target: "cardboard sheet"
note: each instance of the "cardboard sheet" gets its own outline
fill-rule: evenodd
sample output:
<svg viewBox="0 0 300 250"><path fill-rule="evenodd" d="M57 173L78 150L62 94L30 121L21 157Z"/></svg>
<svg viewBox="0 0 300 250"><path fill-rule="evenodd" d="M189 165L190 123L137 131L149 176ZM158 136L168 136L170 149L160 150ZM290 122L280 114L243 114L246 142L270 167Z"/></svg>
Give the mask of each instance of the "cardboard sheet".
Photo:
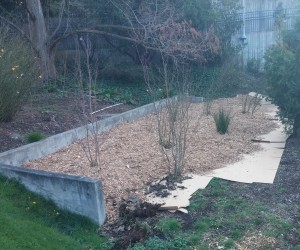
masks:
<svg viewBox="0 0 300 250"><path fill-rule="evenodd" d="M268 183L272 184L274 181L281 157L283 153L287 136L284 132L284 128L280 121L277 121L279 127L265 135L252 139L258 139L266 142L259 142L263 149L262 150L249 155L245 155L241 161L226 166L226 167L215 170L203 176L195 175L194 174L188 175L192 178L184 181L180 186L184 186L184 189L181 188L176 190L171 191L171 195L165 198L157 197L151 193L147 198L149 202L163 204L162 208L167 208L172 207L173 211L177 210L187 212L184 208L188 207L190 203L189 200L194 192L195 192L199 189L204 189L213 177L221 178L227 180L246 183L252 183L256 182L261 183ZM266 114L272 119L276 119L277 107L269 102L264 98L262 101L262 105L268 105L269 112ZM255 95L255 93L251 93L249 95Z"/></svg>
<svg viewBox="0 0 300 250"><path fill-rule="evenodd" d="M285 144L287 137L283 132L284 130L282 124L280 127L270 133L266 135L261 137L261 139L266 141L270 141L270 143L260 143L263 149L250 155L244 155L244 158L240 161L220 169L215 170L206 176L216 177L228 180L233 181L248 183L258 182L261 183L273 183L280 161L282 155L284 150Z"/></svg>
<svg viewBox="0 0 300 250"><path fill-rule="evenodd" d="M207 176L202 176L191 174L189 174L190 179L187 179L178 185L185 188L179 188L175 190L170 191L171 194L167 197L164 198L155 196L154 194L149 194L147 197L147 201L154 204L164 204L161 208L168 207L173 207L177 209L184 208L188 206L189 206L189 200L194 192L195 192L199 189L204 189L208 184L212 178L213 177ZM173 210L175 209L170 209Z"/></svg>

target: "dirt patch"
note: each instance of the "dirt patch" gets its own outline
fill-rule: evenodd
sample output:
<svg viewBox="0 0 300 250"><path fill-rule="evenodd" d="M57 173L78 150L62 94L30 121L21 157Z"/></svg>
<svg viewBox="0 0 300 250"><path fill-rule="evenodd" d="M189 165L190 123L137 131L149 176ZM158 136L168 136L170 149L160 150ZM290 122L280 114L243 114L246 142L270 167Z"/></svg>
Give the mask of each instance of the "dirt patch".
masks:
<svg viewBox="0 0 300 250"><path fill-rule="evenodd" d="M270 207L273 214L279 218L283 218L289 222L292 228L284 235L282 235L284 244L284 249L291 249L291 246L300 245L300 233L299 229L300 219L300 164L300 138L288 138L285 150L281 159L280 165L275 179L273 185L255 183L251 184L233 183L231 185L232 192L234 192L238 195L247 198L249 201L254 200L266 204ZM268 224L264 226L268 229Z"/></svg>
<svg viewBox="0 0 300 250"><path fill-rule="evenodd" d="M122 199L126 199L132 195L137 196L142 201L150 183L161 178L167 174L164 162L161 156L156 129L155 116L148 116L138 120L122 124L105 133L101 151L101 166L97 168L91 168L79 142L72 145L54 154L26 164L27 167L90 177L102 179L106 200L107 222L112 222L117 218L119 205ZM249 154L260 149L259 145L253 143L251 139L271 131L276 125L266 114L268 106L262 106L254 115L241 113L242 107L241 98L217 99L213 104L212 113L218 112L220 106L231 111L232 121L228 134L222 135L216 132L213 116L203 116L203 104L192 104L190 111L190 127L188 137L188 146L186 155L185 172L201 174L237 161L245 154Z"/></svg>
<svg viewBox="0 0 300 250"><path fill-rule="evenodd" d="M271 249L275 249L276 243L276 239L273 237L269 237L265 236L260 233L255 234L251 233L253 234L248 234L242 238L241 243L236 245L236 249L239 250L250 250L254 249L259 250Z"/></svg>
<svg viewBox="0 0 300 250"><path fill-rule="evenodd" d="M19 110L14 118L11 122L0 122L0 152L4 152L11 149L27 144L25 137L28 132L42 132L46 137L60 133L86 124L86 120L83 119L82 111L81 110L76 103L78 102L74 96L70 94L66 96L59 96L58 94L44 93L38 93L30 98L28 102ZM124 112L135 107L132 105L122 104L99 113L98 119L102 119L105 115L112 114L116 114ZM97 100L95 103L95 109L98 110L104 108L113 104L113 103L103 100Z"/></svg>

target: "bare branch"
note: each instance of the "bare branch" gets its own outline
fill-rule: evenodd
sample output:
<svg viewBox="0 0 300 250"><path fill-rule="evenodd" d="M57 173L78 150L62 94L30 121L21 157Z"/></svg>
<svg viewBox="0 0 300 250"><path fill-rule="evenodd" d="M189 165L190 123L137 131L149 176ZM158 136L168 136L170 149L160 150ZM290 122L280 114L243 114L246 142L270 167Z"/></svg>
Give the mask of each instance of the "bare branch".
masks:
<svg viewBox="0 0 300 250"><path fill-rule="evenodd" d="M61 5L59 13L59 21L57 26L53 33L51 34L50 39L51 40L52 40L59 30L61 28L62 20L63 15L66 4L65 0L63 0L61 3Z"/></svg>
<svg viewBox="0 0 300 250"><path fill-rule="evenodd" d="M186 60L197 60L202 62L206 62L206 56L207 52L215 53L219 48L219 41L215 34L212 27L208 30L204 32L200 32L195 29L190 22L183 20L181 16L177 14L175 7L169 0L162 0L164 1L146 2L139 5L139 8L135 8L124 1L122 1L123 5L118 7L118 8L123 10L124 16L131 27L131 37L133 38L146 48L153 49L170 56L174 56Z"/></svg>
<svg viewBox="0 0 300 250"><path fill-rule="evenodd" d="M110 36L115 38L132 42L141 44L143 43L133 38L123 36L113 33L104 31L89 29L82 29L80 30L74 31L66 34L62 36L57 38L51 42L50 49L52 49L60 42L68 37L82 33L89 33L101 35L105 35Z"/></svg>
<svg viewBox="0 0 300 250"><path fill-rule="evenodd" d="M31 42L31 40L29 36L18 26L14 23L4 17L0 15L0 19L10 26L21 34L21 36L23 36L27 41Z"/></svg>

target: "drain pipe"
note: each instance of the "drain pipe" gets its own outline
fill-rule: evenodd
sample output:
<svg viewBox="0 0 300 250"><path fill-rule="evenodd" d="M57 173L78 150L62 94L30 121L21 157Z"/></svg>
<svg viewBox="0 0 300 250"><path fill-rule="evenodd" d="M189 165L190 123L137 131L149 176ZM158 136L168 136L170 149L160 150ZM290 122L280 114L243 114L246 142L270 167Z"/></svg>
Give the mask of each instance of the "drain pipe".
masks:
<svg viewBox="0 0 300 250"><path fill-rule="evenodd" d="M245 0L243 0L243 33L241 37L240 36L240 40L241 40L243 45L247 44L246 43L246 38L247 40L245 26L246 11Z"/></svg>
<svg viewBox="0 0 300 250"><path fill-rule="evenodd" d="M246 16L246 11L245 0L243 0L243 10L242 23L243 21L242 26L243 26L242 28L242 32L243 32L241 37L239 39L241 43L242 47L241 55L242 65L243 69L245 65L244 59L245 61L245 54L244 56L245 50L244 52L245 45L247 45L246 39L247 41L246 32L245 26Z"/></svg>

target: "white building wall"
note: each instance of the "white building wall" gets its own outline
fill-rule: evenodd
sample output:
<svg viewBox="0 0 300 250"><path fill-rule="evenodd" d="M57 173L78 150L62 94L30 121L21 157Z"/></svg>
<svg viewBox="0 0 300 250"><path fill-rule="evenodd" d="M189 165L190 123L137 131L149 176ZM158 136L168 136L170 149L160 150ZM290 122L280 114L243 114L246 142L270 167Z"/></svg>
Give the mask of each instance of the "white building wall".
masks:
<svg viewBox="0 0 300 250"><path fill-rule="evenodd" d="M240 0L241 5L245 7L241 14L241 18L243 21L244 26L237 34L233 39L234 43L238 43L242 44L244 40L244 48L242 52L242 60L245 66L250 59L259 59L263 61L263 58L266 51L272 44L275 44L278 38L278 32L275 31L275 27L274 23L275 19L275 12L281 2L285 14L284 25L285 29L292 29L294 21L300 12L300 0ZM245 35L246 39L240 39Z"/></svg>

